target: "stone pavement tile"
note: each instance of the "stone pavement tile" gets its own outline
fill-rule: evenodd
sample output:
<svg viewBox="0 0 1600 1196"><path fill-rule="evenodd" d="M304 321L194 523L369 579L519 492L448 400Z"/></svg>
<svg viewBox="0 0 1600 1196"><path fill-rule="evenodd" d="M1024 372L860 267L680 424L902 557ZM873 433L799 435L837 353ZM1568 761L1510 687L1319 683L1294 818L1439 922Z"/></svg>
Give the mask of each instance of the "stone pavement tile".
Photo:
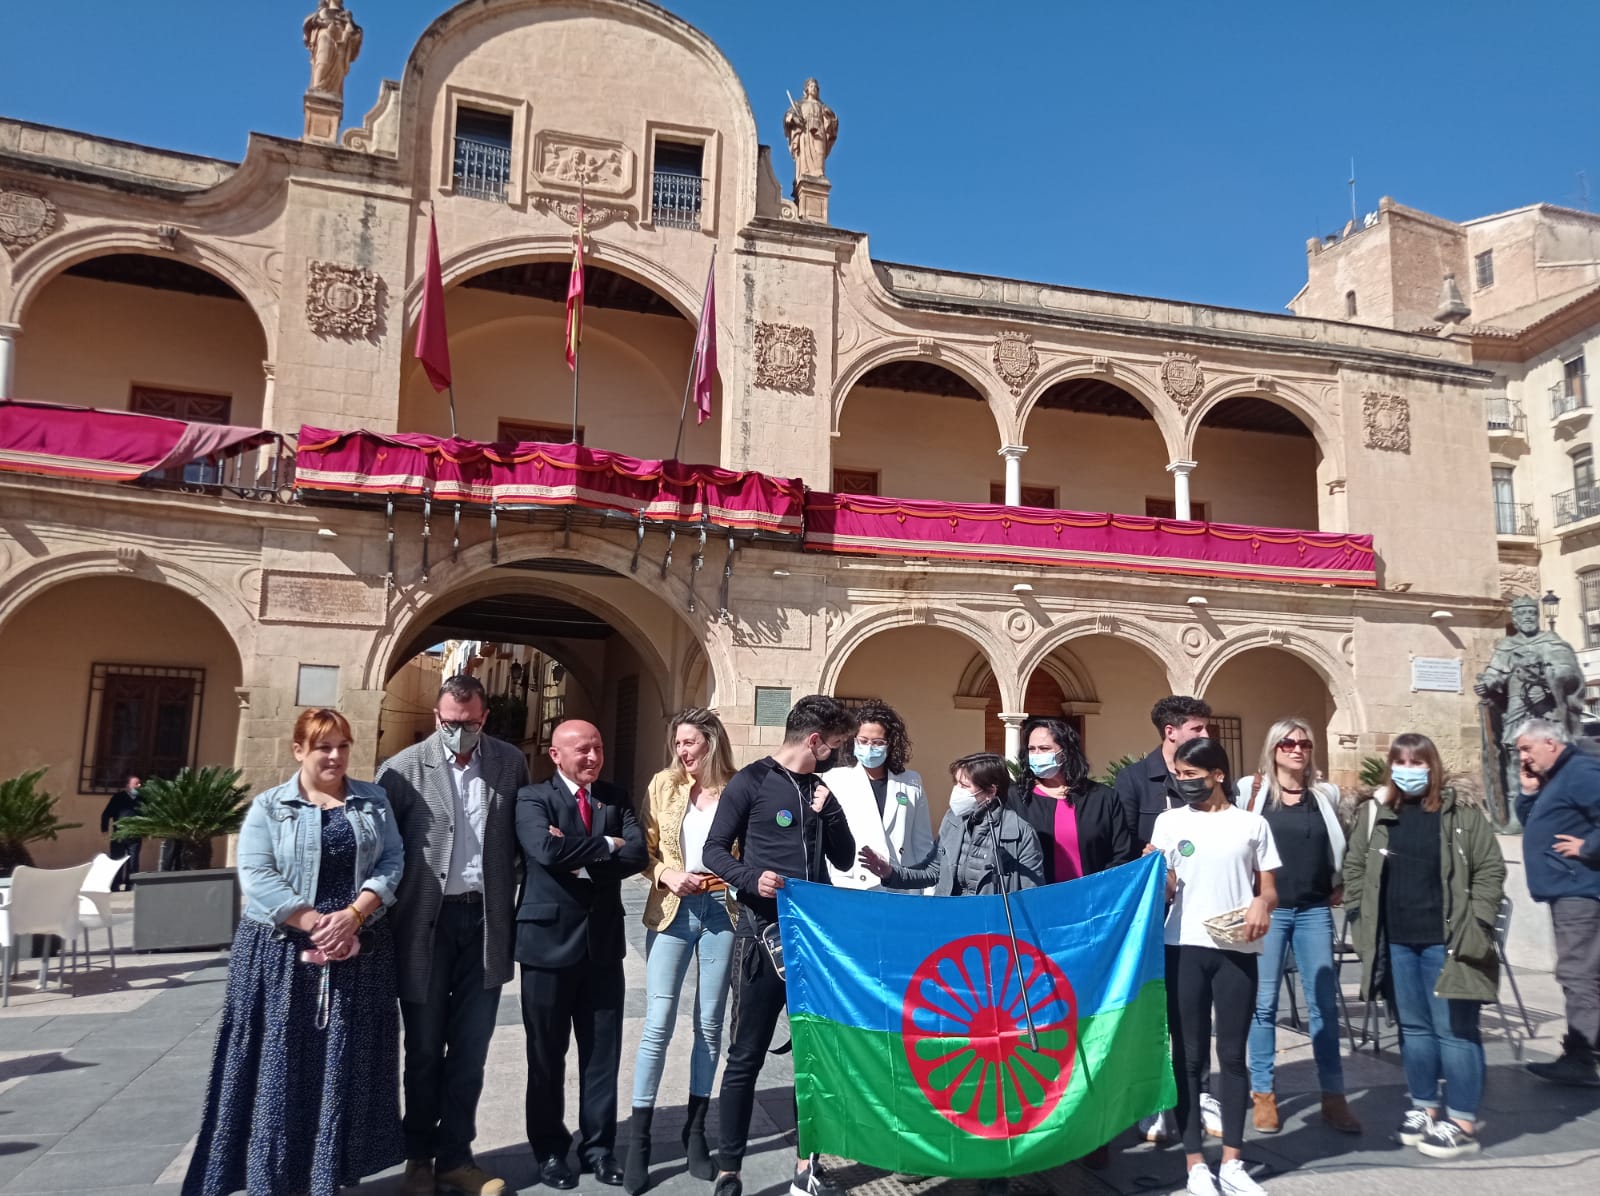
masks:
<svg viewBox="0 0 1600 1196"><path fill-rule="evenodd" d="M19 1174L51 1149L58 1140L58 1135L20 1135L9 1132L5 1118L0 1115L0 1190Z"/></svg>
<svg viewBox="0 0 1600 1196"><path fill-rule="evenodd" d="M159 1048L125 1048L98 1052L91 1060L66 1056L69 1062L88 1064L81 1067L68 1067L36 1073L5 1094L3 1106L9 1112L4 1119L6 1133L65 1133L86 1119L162 1056Z"/></svg>
<svg viewBox="0 0 1600 1196"><path fill-rule="evenodd" d="M66 1017L53 1013L43 1016L0 1020L0 1049L69 1049L90 1034L117 1024L117 1017L110 1014L89 1014L73 1017Z"/></svg>
<svg viewBox="0 0 1600 1196"><path fill-rule="evenodd" d="M148 1146L122 1144L114 1147L71 1151L53 1150L43 1155L9 1182L1 1191L25 1193L61 1192L83 1193L106 1188L107 1181L125 1188L145 1185L140 1190L146 1191L161 1175L171 1158L173 1148L163 1145Z"/></svg>

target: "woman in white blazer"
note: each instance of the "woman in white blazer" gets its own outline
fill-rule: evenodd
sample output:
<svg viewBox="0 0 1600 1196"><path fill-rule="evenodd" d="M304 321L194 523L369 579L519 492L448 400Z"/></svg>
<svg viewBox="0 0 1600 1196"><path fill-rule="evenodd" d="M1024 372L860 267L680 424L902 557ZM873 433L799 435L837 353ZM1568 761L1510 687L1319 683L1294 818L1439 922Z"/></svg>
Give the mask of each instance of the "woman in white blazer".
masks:
<svg viewBox="0 0 1600 1196"><path fill-rule="evenodd" d="M856 709L858 727L855 739L848 745L854 761L831 769L820 780L836 796L845 811L858 851L858 860L850 869L829 868L833 885L862 889L877 887L882 882L859 862L859 848L869 847L895 867L920 865L933 854L934 842L927 802L919 774L906 768L911 746L902 717L889 705L873 700Z"/></svg>
<svg viewBox="0 0 1600 1196"><path fill-rule="evenodd" d="M1339 789L1317 777L1314 759L1316 743L1310 722L1296 716L1278 719L1265 738L1258 772L1238 781L1235 804L1266 818L1283 865L1275 872L1279 906L1273 911L1259 966L1257 1002L1248 1047L1255 1130L1271 1134L1281 1127L1274 1091L1275 1035L1282 966L1287 949L1292 948L1309 1008L1311 1035L1324 1123L1341 1132L1360 1133L1361 1126L1346 1102L1339 1041L1338 976L1334 960L1334 932L1331 907L1342 903L1342 870L1347 840L1339 818Z"/></svg>

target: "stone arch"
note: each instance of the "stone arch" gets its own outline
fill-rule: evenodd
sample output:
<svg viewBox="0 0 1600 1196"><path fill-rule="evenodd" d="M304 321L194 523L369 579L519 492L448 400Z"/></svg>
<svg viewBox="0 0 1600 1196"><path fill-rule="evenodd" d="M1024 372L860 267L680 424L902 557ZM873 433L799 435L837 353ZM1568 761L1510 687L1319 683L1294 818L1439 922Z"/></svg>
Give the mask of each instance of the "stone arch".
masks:
<svg viewBox="0 0 1600 1196"><path fill-rule="evenodd" d="M1335 712L1329 731L1347 733L1355 732L1365 725L1365 716L1352 668L1339 654L1320 641L1300 633L1277 628L1256 628L1230 637L1218 644L1196 667L1192 692L1202 697L1215 681L1222 667L1245 652L1258 649L1274 649L1285 652L1306 664L1323 680L1334 700Z"/></svg>
<svg viewBox="0 0 1600 1196"><path fill-rule="evenodd" d="M365 688L382 689L391 660L433 621L460 603L510 589L529 588L531 574L499 574L489 542L462 549L458 560L435 568L430 579L407 588L397 600L388 624L375 634L363 666ZM665 604L702 648L709 663L713 702L730 705L738 691L738 675L722 625L712 620L703 600L698 614L688 613L688 585L673 573L664 578L638 579L644 593ZM601 565L626 579L631 577L632 550L574 527L570 547L563 547L563 532L531 530L501 537L499 541L499 565L547 556ZM661 695L666 705L676 696L670 687L675 662L629 616L579 584L553 574L540 576L538 585L555 596L580 601L607 618L669 685Z"/></svg>
<svg viewBox="0 0 1600 1196"><path fill-rule="evenodd" d="M1323 410L1299 387L1274 380L1270 386L1263 386L1255 378L1234 378L1215 383L1205 391L1184 422L1180 444L1184 459L1193 459L1195 437L1207 415L1223 402L1236 398L1254 398L1273 404L1292 414L1313 434L1326 469L1332 470L1335 477L1345 477L1342 438Z"/></svg>
<svg viewBox="0 0 1600 1196"><path fill-rule="evenodd" d="M873 368L895 362L927 359L929 363L944 369L964 380L982 396L995 421L999 441L996 447L1013 442L1013 429L1009 401L1002 403L998 397L1001 388L983 364L963 350L942 345L937 356L929 358L914 339L899 339L876 345L864 351L838 371L831 399L831 432L836 436L840 434L842 415L850 393Z"/></svg>
<svg viewBox="0 0 1600 1196"><path fill-rule="evenodd" d="M1055 652L1045 658L1038 666L1048 673L1060 689L1065 701L1092 703L1098 701L1094 684L1087 669L1077 657L1064 647L1058 647ZM962 677L956 694L967 697L982 697L991 681L998 683L992 668L981 652L973 657Z"/></svg>
<svg viewBox="0 0 1600 1196"><path fill-rule="evenodd" d="M874 607L851 617L830 638L828 650L820 675L819 692L832 694L851 655L865 641L883 631L924 626L951 631L971 641L1001 683L1002 696L1007 700L1020 700L1021 692L1017 684L1014 655L1010 647L994 635L991 626L981 616L958 607L939 607L930 603L924 606L895 605Z"/></svg>
<svg viewBox="0 0 1600 1196"><path fill-rule="evenodd" d="M212 579L185 564L141 551L131 557L126 549L100 549L48 557L12 575L0 585L0 630L28 603L58 585L80 579L106 577L124 577L170 585L200 602L224 626L242 662L250 661L256 615L239 594L217 585Z"/></svg>
<svg viewBox="0 0 1600 1196"><path fill-rule="evenodd" d="M1093 379L1121 389L1147 410L1156 424L1170 460L1182 459L1180 451L1186 444L1183 423L1169 402L1146 384L1145 380L1130 368L1098 368L1092 359L1078 358L1044 367L1017 399L1015 417L1016 443L1026 443L1027 424L1042 397L1055 385L1078 378Z"/></svg>
<svg viewBox="0 0 1600 1196"><path fill-rule="evenodd" d="M180 260L225 282L243 299L255 316L266 345L265 361L276 361L277 326L275 293L267 281L230 253L205 240L187 236L174 248L166 248L154 227L132 224L102 225L52 236L22 255L14 265L13 284L10 301L0 321L22 325L29 306L45 287L69 268L90 259L122 253Z"/></svg>
<svg viewBox="0 0 1600 1196"><path fill-rule="evenodd" d="M1154 625L1143 621L1103 613L1081 616L1063 621L1046 632L1035 637L1021 658L1020 676L1028 678L1056 652L1074 640L1098 635L1124 641L1143 649L1161 671L1165 673L1172 688L1170 692L1183 693L1190 676L1179 665L1182 655L1174 643L1167 640Z"/></svg>

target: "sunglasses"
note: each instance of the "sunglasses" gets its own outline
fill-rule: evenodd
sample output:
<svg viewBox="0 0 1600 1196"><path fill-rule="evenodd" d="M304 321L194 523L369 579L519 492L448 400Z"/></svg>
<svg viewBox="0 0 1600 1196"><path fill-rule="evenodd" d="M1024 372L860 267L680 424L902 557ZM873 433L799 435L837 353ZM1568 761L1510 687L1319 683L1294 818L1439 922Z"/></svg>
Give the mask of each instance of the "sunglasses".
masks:
<svg viewBox="0 0 1600 1196"><path fill-rule="evenodd" d="M1307 752L1313 749L1315 743L1308 739L1286 739L1278 741L1276 746L1279 750L1290 752Z"/></svg>

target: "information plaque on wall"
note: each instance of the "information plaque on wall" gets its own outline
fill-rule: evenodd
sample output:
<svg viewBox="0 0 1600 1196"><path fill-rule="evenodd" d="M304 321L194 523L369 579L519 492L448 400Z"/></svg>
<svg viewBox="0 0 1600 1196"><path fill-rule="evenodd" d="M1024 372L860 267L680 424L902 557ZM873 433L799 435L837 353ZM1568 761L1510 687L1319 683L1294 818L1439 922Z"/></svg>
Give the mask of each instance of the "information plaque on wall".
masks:
<svg viewBox="0 0 1600 1196"><path fill-rule="evenodd" d="M1411 657L1411 688L1413 692L1425 691L1462 693L1462 662L1460 658Z"/></svg>

